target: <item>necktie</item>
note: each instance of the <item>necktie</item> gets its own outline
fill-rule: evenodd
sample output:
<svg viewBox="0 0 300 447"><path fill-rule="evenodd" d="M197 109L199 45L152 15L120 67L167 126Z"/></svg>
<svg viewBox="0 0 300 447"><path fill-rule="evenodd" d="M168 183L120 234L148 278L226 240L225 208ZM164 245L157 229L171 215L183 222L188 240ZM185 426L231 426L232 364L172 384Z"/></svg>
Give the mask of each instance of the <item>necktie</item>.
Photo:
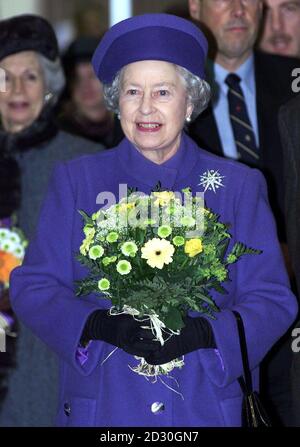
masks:
<svg viewBox="0 0 300 447"><path fill-rule="evenodd" d="M226 78L225 82L229 86L228 95L228 100L230 119L232 127L236 145L240 160L246 164L254 166L258 165L259 158L258 149L256 146L255 135L250 121L244 96L240 84L241 78L237 75L231 72Z"/></svg>

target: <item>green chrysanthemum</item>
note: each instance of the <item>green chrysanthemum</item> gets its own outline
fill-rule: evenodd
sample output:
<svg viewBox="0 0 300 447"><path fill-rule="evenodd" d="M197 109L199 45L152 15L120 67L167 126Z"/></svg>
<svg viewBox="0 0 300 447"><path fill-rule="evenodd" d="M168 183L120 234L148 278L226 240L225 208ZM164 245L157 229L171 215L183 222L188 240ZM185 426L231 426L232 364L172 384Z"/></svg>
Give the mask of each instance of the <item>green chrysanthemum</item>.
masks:
<svg viewBox="0 0 300 447"><path fill-rule="evenodd" d="M196 223L194 218L190 216L186 216L182 217L180 221L183 226L189 227L193 227L195 224Z"/></svg>
<svg viewBox="0 0 300 447"><path fill-rule="evenodd" d="M128 241L128 242L123 243L121 247L121 252L126 256L134 257L136 254L138 250L138 249L137 245L133 242L132 241Z"/></svg>
<svg viewBox="0 0 300 447"><path fill-rule="evenodd" d="M111 231L113 232L111 232L106 236L106 240L110 243L113 243L117 241L119 236L117 232Z"/></svg>
<svg viewBox="0 0 300 447"><path fill-rule="evenodd" d="M172 228L170 226L166 225L163 225L158 228L158 236L162 238L167 238L172 232Z"/></svg>
<svg viewBox="0 0 300 447"><path fill-rule="evenodd" d="M185 241L184 237L180 236L175 236L172 241L174 245L178 247L184 245Z"/></svg>
<svg viewBox="0 0 300 447"><path fill-rule="evenodd" d="M117 267L116 268L119 274L124 275L125 275L129 274L132 268L132 267L129 261L125 260L121 260L117 263Z"/></svg>
<svg viewBox="0 0 300 447"><path fill-rule="evenodd" d="M103 256L104 252L104 251L103 247L99 245L95 245L89 249L89 253L88 254L90 259L96 260L97 259Z"/></svg>
<svg viewBox="0 0 300 447"><path fill-rule="evenodd" d="M104 291L109 289L110 287L110 281L108 279L104 278L102 278L102 279L98 281L98 286L99 290Z"/></svg>

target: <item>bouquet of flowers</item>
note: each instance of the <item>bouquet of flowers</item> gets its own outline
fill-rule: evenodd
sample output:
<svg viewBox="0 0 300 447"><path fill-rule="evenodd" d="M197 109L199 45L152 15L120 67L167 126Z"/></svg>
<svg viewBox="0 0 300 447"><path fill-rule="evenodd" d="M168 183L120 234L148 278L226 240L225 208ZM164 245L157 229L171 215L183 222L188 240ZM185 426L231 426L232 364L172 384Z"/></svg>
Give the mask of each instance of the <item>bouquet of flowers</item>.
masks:
<svg viewBox="0 0 300 447"><path fill-rule="evenodd" d="M10 275L13 269L21 264L23 260L27 243L27 241L22 231L16 227L6 228L0 227L0 298L3 297L4 305L4 310L0 312L0 327L5 330L6 334L14 337L17 335L10 329L14 322L11 311L9 311L9 308L5 310L5 306L8 306L7 302L9 303L7 296L8 292Z"/></svg>
<svg viewBox="0 0 300 447"><path fill-rule="evenodd" d="M110 314L127 313L138 319L148 319L155 339L163 345L168 337L177 336L184 325L183 317L190 311L196 311L214 318L219 309L210 295L210 290L214 289L221 293L227 293L222 283L228 279L228 265L237 261L243 254L259 254L261 251L246 247L243 243L236 243L226 256L227 249L231 237L228 231L230 225L219 222L219 216L204 206L203 193L193 196L189 188L183 189L181 194L157 189L148 195L132 190L117 203L90 216L80 210L84 220L84 238L77 259L90 270L87 277L77 283L77 296L95 292L112 301ZM150 365L142 358L134 371L147 377L167 374L175 367L181 368L184 364L183 359L177 359L164 365Z"/></svg>
<svg viewBox="0 0 300 447"><path fill-rule="evenodd" d="M5 289L9 287L9 280L10 274L15 267L19 266L22 262L24 257L25 251L27 244L25 237L21 230L15 227L9 228L0 228L0 283L2 283L2 287Z"/></svg>

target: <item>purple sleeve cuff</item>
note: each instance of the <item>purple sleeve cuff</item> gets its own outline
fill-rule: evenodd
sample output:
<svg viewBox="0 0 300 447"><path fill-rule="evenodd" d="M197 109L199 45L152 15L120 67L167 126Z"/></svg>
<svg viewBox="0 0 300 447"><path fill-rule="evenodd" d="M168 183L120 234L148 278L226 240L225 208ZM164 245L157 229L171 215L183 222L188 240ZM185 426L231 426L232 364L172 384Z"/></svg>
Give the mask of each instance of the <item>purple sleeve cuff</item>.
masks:
<svg viewBox="0 0 300 447"><path fill-rule="evenodd" d="M3 320L4 320L8 327L10 327L14 324L14 320L13 317L12 317L8 314L4 312L0 312L0 318L1 316Z"/></svg>
<svg viewBox="0 0 300 447"><path fill-rule="evenodd" d="M4 218L0 219L0 227L9 228L12 226L12 221L11 217L6 217L8 218Z"/></svg>
<svg viewBox="0 0 300 447"><path fill-rule="evenodd" d="M76 360L79 362L80 366L84 365L88 359L88 348L91 342L91 340L86 347L78 346L76 353ZM217 356L218 357L223 371L225 370L225 367L222 358L218 349L214 349L214 351Z"/></svg>
<svg viewBox="0 0 300 447"><path fill-rule="evenodd" d="M88 359L88 348L91 343L91 340L87 345L86 347L83 347L79 345L76 352L76 359L78 363L82 366L85 364Z"/></svg>

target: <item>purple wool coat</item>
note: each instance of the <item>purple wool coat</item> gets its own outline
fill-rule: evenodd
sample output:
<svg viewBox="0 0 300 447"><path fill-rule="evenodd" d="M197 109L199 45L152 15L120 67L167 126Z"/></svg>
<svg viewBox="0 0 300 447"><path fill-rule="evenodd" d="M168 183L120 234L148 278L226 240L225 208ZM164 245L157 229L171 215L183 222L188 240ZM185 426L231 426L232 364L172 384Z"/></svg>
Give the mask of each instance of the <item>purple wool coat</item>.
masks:
<svg viewBox="0 0 300 447"><path fill-rule="evenodd" d="M57 426L96 426L100 427L129 426L239 426L241 422L241 392L237 379L243 373L237 329L232 310L237 309L243 317L254 384L258 388L259 364L267 352L294 321L297 310L296 300L291 292L278 241L273 217L268 202L265 181L260 172L233 161L218 157L199 149L191 139L183 134L180 147L176 154L162 165L158 165L145 158L125 139L115 149L59 164L54 172L42 210L36 234L29 247L23 266L14 270L11 283L12 304L18 316L58 355L60 362L59 404L56 422ZM207 189L205 196L207 206L220 215L220 221L231 223L232 242L241 241L249 246L263 250L261 255L245 256L238 262L230 266L230 282L226 283L228 295L212 294L221 309L214 320L210 320L218 349L200 349L185 356L185 367L170 374L178 381L183 399L159 381L152 383L131 371L128 365L135 366L139 361L119 348L109 359L101 363L115 347L99 340L89 344L87 360L82 364L78 361L77 348L87 317L98 308L109 308L109 302L94 295L79 298L74 295L74 280L83 278L87 271L74 259L83 238L83 223L77 209L83 209L89 214L97 210L96 197L102 191L110 191L118 197L119 184L123 183L147 193L161 180L162 188L178 191L189 185L193 191L205 191L199 178L209 170L218 172L222 177L220 187ZM165 379L166 383L177 390L174 379ZM154 412L158 406L162 410Z"/></svg>

